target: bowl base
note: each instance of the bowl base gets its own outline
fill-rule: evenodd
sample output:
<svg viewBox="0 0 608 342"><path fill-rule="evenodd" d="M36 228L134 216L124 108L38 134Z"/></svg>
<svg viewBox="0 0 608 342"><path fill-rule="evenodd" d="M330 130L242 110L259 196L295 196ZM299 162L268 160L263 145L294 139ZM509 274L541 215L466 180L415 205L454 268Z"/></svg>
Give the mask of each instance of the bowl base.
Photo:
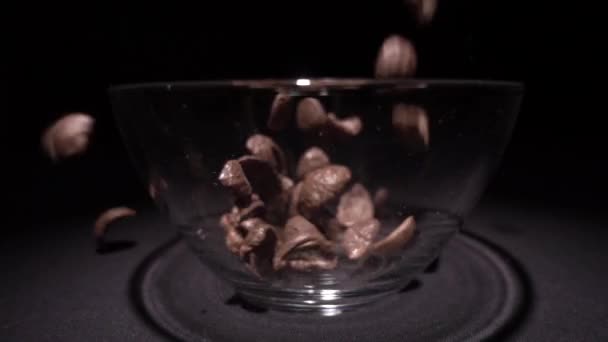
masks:
<svg viewBox="0 0 608 342"><path fill-rule="evenodd" d="M331 289L321 289L313 290L303 293L284 291L286 292L268 294L268 291L256 291L249 288L245 289L237 288L236 293L245 301L257 307L286 312L315 313L324 316L334 316L345 312L354 310L365 305L376 302L384 297L391 295L399 291L401 287L389 286L391 287L377 287L365 289L359 289L355 291L343 291Z"/></svg>
<svg viewBox="0 0 608 342"><path fill-rule="evenodd" d="M406 335L408 341L451 340L485 340L498 334L521 313L525 291L519 271L513 268L516 264L507 255L461 232L451 240L441 254L439 267L433 272L420 275L406 287L377 300L374 292L354 302L346 302L345 313L329 317L313 313L290 313L274 310L285 308L280 302L269 310L255 304L258 293L237 292L205 267L183 242L172 242L153 253L140 267L133 280L133 298L142 315L165 336L189 341L247 341L252 340L275 341L341 341L345 340L370 341L402 341ZM332 312L328 307L324 315ZM350 311L354 306L360 309Z"/></svg>

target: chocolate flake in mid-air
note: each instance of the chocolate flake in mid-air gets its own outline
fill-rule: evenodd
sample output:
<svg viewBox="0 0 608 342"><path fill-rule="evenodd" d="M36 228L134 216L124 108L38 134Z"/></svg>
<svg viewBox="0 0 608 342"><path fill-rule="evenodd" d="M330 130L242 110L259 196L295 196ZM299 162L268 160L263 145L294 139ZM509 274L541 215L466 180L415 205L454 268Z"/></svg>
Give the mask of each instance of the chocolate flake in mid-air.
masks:
<svg viewBox="0 0 608 342"><path fill-rule="evenodd" d="M392 35L385 39L381 47L376 60L375 73L376 77L381 78L396 78L412 76L416 72L417 64L417 57L414 45L408 40L397 35Z"/></svg>
<svg viewBox="0 0 608 342"><path fill-rule="evenodd" d="M83 113L70 113L55 121L50 127L46 129L42 136L42 145L48 156L54 161L64 158L75 156L81 154L87 149L93 130L94 120L89 114Z"/></svg>
<svg viewBox="0 0 608 342"><path fill-rule="evenodd" d="M401 143L408 151L415 152L421 152L426 150L429 144L430 139L429 124L429 120L425 110L421 107L414 105L398 104L393 108L392 117L392 124L394 131Z"/></svg>
<svg viewBox="0 0 608 342"><path fill-rule="evenodd" d="M274 131L279 131L285 129L287 125L288 125L292 115L290 105L290 96L286 94L282 93L278 93L275 97L271 106L270 114L267 123L268 128Z"/></svg>
<svg viewBox="0 0 608 342"><path fill-rule="evenodd" d="M413 14L415 18L418 25L424 26L430 24L435 14L437 8L438 0L404 0L407 7Z"/></svg>
<svg viewBox="0 0 608 342"><path fill-rule="evenodd" d="M325 110L319 100L309 97L301 100L298 104L296 112L297 127L306 132L323 128L329 119Z"/></svg>
<svg viewBox="0 0 608 342"><path fill-rule="evenodd" d="M333 113L328 113L329 123L329 133L332 137L343 138L341 139L357 136L363 129L363 124L361 120L358 116L352 116L344 118L339 118Z"/></svg>
<svg viewBox="0 0 608 342"><path fill-rule="evenodd" d="M102 250L105 246L106 242L105 238L106 232L108 228L113 222L122 218L128 217L136 215L136 211L130 208L126 207L116 207L107 210L102 213L96 220L94 224L94 230L93 234L97 245L97 250Z"/></svg>

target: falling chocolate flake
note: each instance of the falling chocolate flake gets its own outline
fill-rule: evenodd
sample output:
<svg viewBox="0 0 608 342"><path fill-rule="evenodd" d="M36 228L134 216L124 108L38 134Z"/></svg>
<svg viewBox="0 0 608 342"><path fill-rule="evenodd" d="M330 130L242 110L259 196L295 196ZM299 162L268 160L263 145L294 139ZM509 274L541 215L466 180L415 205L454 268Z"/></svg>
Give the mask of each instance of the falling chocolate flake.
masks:
<svg viewBox="0 0 608 342"><path fill-rule="evenodd" d="M297 127L306 132L323 128L326 124L328 119L326 112L321 103L317 99L313 98L306 98L301 100L298 104L296 114Z"/></svg>
<svg viewBox="0 0 608 342"><path fill-rule="evenodd" d="M405 3L408 8L414 15L418 24L422 26L430 24L433 18L437 8L438 2L437 0L405 0Z"/></svg>
<svg viewBox="0 0 608 342"><path fill-rule="evenodd" d="M342 119L338 118L335 114L329 112L328 116L330 125L329 134L333 135L339 138L344 138L357 136L363 129L363 125L361 119L357 116L353 116Z"/></svg>
<svg viewBox="0 0 608 342"><path fill-rule="evenodd" d="M104 239L108 226L115 221L121 218L128 217L136 215L136 211L132 209L125 207L115 207L117 208L112 208L105 211L99 216L95 222L94 227L94 237L96 241L98 249L102 249L105 241Z"/></svg>
<svg viewBox="0 0 608 342"><path fill-rule="evenodd" d="M381 78L391 78L411 76L415 73L417 66L417 59L415 47L410 41L402 37L395 35L391 35L383 43L377 57L375 71L376 77Z"/></svg>
<svg viewBox="0 0 608 342"><path fill-rule="evenodd" d="M308 173L322 167L330 164L330 159L324 151L318 147L311 147L303 153L298 162L296 172L297 178L300 179L304 177Z"/></svg>
<svg viewBox="0 0 608 342"><path fill-rule="evenodd" d="M362 184L356 183L352 188L341 196L338 206L336 217L341 224L345 226L350 226L358 222L371 220L374 216L374 207L369 193Z"/></svg>
<svg viewBox="0 0 608 342"><path fill-rule="evenodd" d="M377 242L372 246L371 251L375 254L391 254L396 252L402 249L411 239L414 235L416 227L416 224L413 216L409 216L392 232L388 236L381 240Z"/></svg>
<svg viewBox="0 0 608 342"><path fill-rule="evenodd" d="M280 93L276 95L274 100L272 104L270 114L267 123L268 128L274 131L279 131L284 129L288 124L291 117L291 112L289 104L290 96L286 94Z"/></svg>
<svg viewBox="0 0 608 342"><path fill-rule="evenodd" d="M287 165L284 153L276 143L271 138L261 134L255 134L248 139L246 143L246 148L257 158L267 161L278 172L284 174L287 172Z"/></svg>
<svg viewBox="0 0 608 342"><path fill-rule="evenodd" d="M220 174L219 179L222 184L227 187L230 188L233 193L237 199L249 198L252 192L252 188L248 180L240 163L236 160L229 160L224 166Z"/></svg>
<svg viewBox="0 0 608 342"><path fill-rule="evenodd" d="M288 220L283 231L281 242L277 246L273 261L274 269L277 270L287 267L303 271L308 271L314 269L331 269L337 267L337 258L334 251L334 245L323 236L313 224L301 216L294 216Z"/></svg>
<svg viewBox="0 0 608 342"><path fill-rule="evenodd" d="M392 114L392 124L396 134L406 149L413 152L419 152L424 151L428 147L430 138L428 117L425 110L419 106L402 104L399 104L394 107Z"/></svg>
<svg viewBox="0 0 608 342"><path fill-rule="evenodd" d="M343 235L342 244L348 258L353 260L361 257L366 254L378 232L380 227L380 222L377 220L372 218L365 221L360 221L347 228Z"/></svg>
<svg viewBox="0 0 608 342"><path fill-rule="evenodd" d="M41 141L44 149L50 158L54 161L64 158L75 156L84 152L88 148L90 137L93 131L94 119L89 115L85 113L72 113L66 115L55 122L43 133Z"/></svg>
<svg viewBox="0 0 608 342"><path fill-rule="evenodd" d="M318 215L325 207L339 196L351 179L351 172L347 167L339 165L329 165L308 173L302 182L302 187L300 191L297 207L298 211L304 216L310 219Z"/></svg>
<svg viewBox="0 0 608 342"><path fill-rule="evenodd" d="M254 193L258 194L263 201L267 202L273 197L281 193L282 188L281 181L278 174L275 171L271 164L266 161L255 157L245 156L238 159L240 165L246 178L251 186Z"/></svg>
<svg viewBox="0 0 608 342"><path fill-rule="evenodd" d="M329 143L337 139L342 140L358 135L362 131L363 127L361 119L357 116L353 116L341 119L332 113L327 113L320 102L314 98L304 98L298 105L296 115L297 126L304 132L312 132L317 133L322 142Z"/></svg>

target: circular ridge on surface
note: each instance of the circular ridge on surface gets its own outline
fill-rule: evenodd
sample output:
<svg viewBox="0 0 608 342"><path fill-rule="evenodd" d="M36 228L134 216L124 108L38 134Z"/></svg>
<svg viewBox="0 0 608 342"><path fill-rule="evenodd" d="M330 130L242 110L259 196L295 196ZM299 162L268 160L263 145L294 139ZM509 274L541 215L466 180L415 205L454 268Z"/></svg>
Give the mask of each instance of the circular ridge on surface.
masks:
<svg viewBox="0 0 608 342"><path fill-rule="evenodd" d="M519 275L504 252L495 250L483 241L465 233L460 233L450 241L442 253L438 269L431 273L422 274L400 292L354 311L330 317L306 314L270 311L250 305L233 292L232 288L212 274L180 240L172 240L155 251L140 265L132 284L134 299L142 314L167 336L180 340L197 341L318 341L426 341L430 340L469 341L485 340L498 334L517 316L522 306L524 287Z"/></svg>

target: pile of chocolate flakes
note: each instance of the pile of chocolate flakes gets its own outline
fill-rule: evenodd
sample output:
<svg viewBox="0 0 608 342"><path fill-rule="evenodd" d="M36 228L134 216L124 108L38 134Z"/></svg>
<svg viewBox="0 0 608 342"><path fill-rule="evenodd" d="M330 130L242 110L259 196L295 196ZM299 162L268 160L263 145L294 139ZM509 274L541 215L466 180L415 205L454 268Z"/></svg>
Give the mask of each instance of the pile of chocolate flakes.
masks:
<svg viewBox="0 0 608 342"><path fill-rule="evenodd" d="M413 216L408 217L386 237L379 239L378 235L381 225L375 214L386 200L388 195L387 190L382 188L372 197L364 185L353 181L351 170L347 166L333 163L327 153L317 146L312 146L302 153L293 174L289 174L285 153L269 136L255 134L249 138L245 144L249 154L226 162L219 176L220 183L233 193L234 203L232 210L222 216L220 222L226 233L226 245L231 252L239 256L253 273L260 275L286 269L301 271L330 270L337 267L340 254L351 260L360 260L372 255L382 255L401 250L414 235L415 223ZM356 116L340 119L331 113L326 113L318 99L309 97L300 100L296 108L296 125L300 131L319 134L323 136L341 138L357 136L363 128L360 118ZM280 94L276 97L267 126L273 130L282 130L288 122L285 117L289 113L283 108L289 99ZM395 129L399 129L399 122L394 122Z"/></svg>

